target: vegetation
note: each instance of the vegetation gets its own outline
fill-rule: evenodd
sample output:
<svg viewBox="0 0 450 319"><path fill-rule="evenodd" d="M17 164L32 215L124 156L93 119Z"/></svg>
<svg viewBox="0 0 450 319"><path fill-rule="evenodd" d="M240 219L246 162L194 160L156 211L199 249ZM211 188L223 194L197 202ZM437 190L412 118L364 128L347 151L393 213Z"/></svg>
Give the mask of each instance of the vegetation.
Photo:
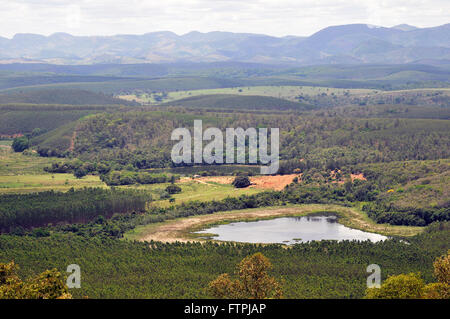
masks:
<svg viewBox="0 0 450 319"><path fill-rule="evenodd" d="M0 122L0 263L11 284L1 285L0 296L23 298L69 297L67 289L61 286L62 276L55 269L64 269L71 263L79 264L83 272L83 287L70 292L76 299L87 295L93 298L276 298L282 295L287 298L448 298L448 256L437 258L449 250L450 192L450 126L448 69L422 65L387 65L291 67L241 63L181 64L173 65L109 65L75 66L35 64L0 65L0 102ZM146 234L178 222L195 221L191 225L259 217L257 211L271 211L260 218L269 218L271 213L298 215L321 211L334 211L346 226L380 233L393 237L377 243L349 241L321 241L297 244L291 246L220 243L209 241L186 243L139 242ZM259 165L173 164L171 157L171 132L178 127L191 128L195 119L203 120L203 129L214 127L224 130L229 127L280 128L280 174L295 174L296 179L282 190L266 190L249 186L249 176L259 175ZM373 263L380 265L384 282L379 290L366 291L366 266ZM236 176L234 184L219 184L220 178L197 178L198 176ZM18 270L12 260L22 266ZM193 239L183 235L180 240Z"/></svg>
<svg viewBox="0 0 450 319"><path fill-rule="evenodd" d="M237 188L243 188L247 187L251 185L250 178L249 180L248 176L238 176L233 180L232 185Z"/></svg>
<svg viewBox="0 0 450 319"><path fill-rule="evenodd" d="M171 195L173 194L177 194L181 192L182 191L181 187L180 187L176 185L170 185L166 187L166 192Z"/></svg>
<svg viewBox="0 0 450 319"><path fill-rule="evenodd" d="M173 129L179 127L192 127L194 118L203 119L204 129L212 125L223 130L227 127L280 127L280 154L282 162L280 172L289 173L297 168L302 170L312 168L338 168L359 163L389 162L393 161L442 159L448 157L448 132L450 128L448 121L419 119L372 119L305 117L282 114L267 116L263 114L234 113L186 112L172 110L167 112L134 112L107 114L92 116L82 121L77 125L65 126L31 140L37 146L39 153L45 155L69 156L71 154L84 161L97 162L108 162L120 167L131 165L137 169L142 169L174 166L169 156L173 143L169 138Z"/></svg>
<svg viewBox="0 0 450 319"><path fill-rule="evenodd" d="M87 115L102 112L118 108L115 106L72 106L68 105L24 104L8 104L0 105L0 135L12 136L15 134L22 134L31 133L36 129L40 129L42 133L47 132L68 124L81 118Z"/></svg>
<svg viewBox="0 0 450 319"><path fill-rule="evenodd" d="M423 280L428 283L433 281L432 265L435 258L445 253L450 245L450 228L447 224L435 225L425 232L414 237L408 238L407 242L393 239L376 243L348 241L341 242L325 241L297 244L288 249L278 245L261 245L226 243L220 244L209 242L201 243L177 243L169 244L158 242L147 243L119 240L97 236L87 237L69 233L63 234L55 233L48 237L44 237L0 235L0 262L8 262L12 260L21 265L21 274L26 277L33 276L49 268L65 269L69 263L79 264L82 270L82 284L80 289L74 289L70 292L77 298L87 295L91 298L210 298L214 296L205 287L222 273L233 273L237 264L246 257L259 252L268 258L273 264L271 275L281 282L284 298L361 298L365 295L367 273L366 268L368 264L375 263L382 268L382 280L388 276L414 272L421 272Z"/></svg>
<svg viewBox="0 0 450 319"><path fill-rule="evenodd" d="M136 105L136 103L112 97L107 95L86 90L66 89L56 89L42 90L36 89L38 90L27 91L23 92L23 91L7 93L0 93L0 103L3 104L19 103L42 104L56 104L79 105Z"/></svg>
<svg viewBox="0 0 450 319"><path fill-rule="evenodd" d="M18 195L14 194L4 195L0 195L0 231L5 232L44 226L48 224L88 222L100 216L109 217L116 213L120 214L145 211L146 203L152 199L143 193L129 190L111 190L88 188L89 189L75 190L71 189L66 193L52 192L54 191Z"/></svg>
<svg viewBox="0 0 450 319"><path fill-rule="evenodd" d="M27 137L23 136L21 137L15 138L12 144L12 147L15 152L22 152L29 147L29 141Z"/></svg>
<svg viewBox="0 0 450 319"><path fill-rule="evenodd" d="M18 266L13 262L7 263L9 264L0 263L0 299L72 299L72 295L69 293L62 274L55 269L45 271L34 278L24 281L18 276Z"/></svg>
<svg viewBox="0 0 450 319"><path fill-rule="evenodd" d="M228 109L247 110L257 110L261 109L270 110L305 110L312 109L313 106L303 103L294 102L272 97L253 96L225 95L215 94L213 95L203 95L191 97L173 101L163 105L183 106L189 108L200 108L219 109L224 110Z"/></svg>
<svg viewBox="0 0 450 319"><path fill-rule="evenodd" d="M425 284L419 273L402 274L387 278L380 288L368 288L366 292L366 298L371 299L417 299L421 298L430 299L450 299L450 250L447 254L437 258L433 265L434 267L434 274L438 282L425 285Z"/></svg>
<svg viewBox="0 0 450 319"><path fill-rule="evenodd" d="M232 281L228 274L223 274L209 284L211 290L214 297L219 298L242 299L263 299L282 298L282 291L279 283L274 278L269 276L267 271L272 269L273 267L271 263L265 256L260 253L256 253L243 259L238 266L238 269L237 273L240 278Z"/></svg>
<svg viewBox="0 0 450 319"><path fill-rule="evenodd" d="M178 176L172 175L171 176L164 174L152 174L148 172L142 172L120 171L110 171L109 173L101 176L101 180L110 186L124 185L128 185L137 183L142 184L150 184L165 183L170 181L173 182L178 179Z"/></svg>

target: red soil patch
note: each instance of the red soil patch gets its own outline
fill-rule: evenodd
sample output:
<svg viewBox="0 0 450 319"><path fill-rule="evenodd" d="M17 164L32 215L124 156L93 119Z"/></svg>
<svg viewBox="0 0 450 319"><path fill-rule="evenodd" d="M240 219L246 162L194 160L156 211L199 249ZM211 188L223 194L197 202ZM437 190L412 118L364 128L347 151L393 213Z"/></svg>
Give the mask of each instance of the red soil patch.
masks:
<svg viewBox="0 0 450 319"><path fill-rule="evenodd" d="M71 138L70 143L69 151L73 151L74 150L76 135L76 130L74 130L74 131Z"/></svg>
<svg viewBox="0 0 450 319"><path fill-rule="evenodd" d="M282 190L285 186L290 184L296 176L300 182L300 176L297 174L291 174L289 175L285 175L265 176L261 176L251 177L250 180L252 184L250 187L260 188L267 189Z"/></svg>
<svg viewBox="0 0 450 319"><path fill-rule="evenodd" d="M297 174L291 174L289 175L277 175L273 176L269 175L265 176L254 176L249 178L252 184L250 187L265 189L282 190L285 186L290 184L296 176L300 180L301 176ZM209 176L208 177L188 178L184 178L180 179L181 183L190 181L194 181L205 184L208 182L223 184L231 184L235 177L233 176Z"/></svg>
<svg viewBox="0 0 450 319"><path fill-rule="evenodd" d="M367 180L362 173L358 174L352 174L350 175L352 182L355 180L362 180L366 181Z"/></svg>

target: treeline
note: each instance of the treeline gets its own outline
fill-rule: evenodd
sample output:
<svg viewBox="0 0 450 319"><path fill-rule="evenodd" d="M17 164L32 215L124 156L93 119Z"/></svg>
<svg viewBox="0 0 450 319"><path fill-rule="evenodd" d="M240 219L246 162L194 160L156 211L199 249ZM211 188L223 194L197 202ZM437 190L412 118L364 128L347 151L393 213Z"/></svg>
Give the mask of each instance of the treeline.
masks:
<svg viewBox="0 0 450 319"><path fill-rule="evenodd" d="M122 214L145 211L146 203L150 201L151 197L147 194L133 190L125 190L93 188L86 188L79 190L72 189L65 193L50 191L27 194L10 194L0 195L0 231L4 232L17 231L17 228L28 229L35 227L46 226L49 224L72 223L85 223L95 219L99 216L109 217L115 214Z"/></svg>
<svg viewBox="0 0 450 319"><path fill-rule="evenodd" d="M101 175L99 178L109 186L127 185L136 184L150 184L165 183L169 182L173 183L180 178L176 175L156 174L152 174L148 172L137 172L127 171L110 171L109 173Z"/></svg>
<svg viewBox="0 0 450 319"><path fill-rule="evenodd" d="M446 207L416 208L409 207L407 208L401 208L381 202L374 202L363 205L363 211L365 211L369 217L378 223L387 223L393 225L425 226L437 221L446 221L450 220L450 203L447 203Z"/></svg>

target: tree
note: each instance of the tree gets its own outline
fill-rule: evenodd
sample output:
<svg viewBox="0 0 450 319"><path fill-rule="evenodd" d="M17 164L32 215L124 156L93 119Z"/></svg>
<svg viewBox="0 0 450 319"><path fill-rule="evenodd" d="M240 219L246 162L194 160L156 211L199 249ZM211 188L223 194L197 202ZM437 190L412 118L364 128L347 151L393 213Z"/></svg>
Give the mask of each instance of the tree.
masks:
<svg viewBox="0 0 450 319"><path fill-rule="evenodd" d="M425 285L424 281L421 278L419 273L402 274L397 276L391 276L382 284L380 288L368 288L366 291L366 299L416 299L420 298L429 299L450 299L450 249L447 254L436 259L433 265L434 267L434 274L438 282L432 283Z"/></svg>
<svg viewBox="0 0 450 319"><path fill-rule="evenodd" d="M444 283L448 285L450 284L450 250L448 250L447 254L437 258L433 265L434 267L434 274L436 278L439 282Z"/></svg>
<svg viewBox="0 0 450 319"><path fill-rule="evenodd" d="M366 299L418 299L423 297L424 282L421 278L419 273L410 273L408 274L402 274L395 276L391 276L387 278L380 288L368 288L366 291Z"/></svg>
<svg viewBox="0 0 450 319"><path fill-rule="evenodd" d="M78 168L74 171L74 175L75 177L80 179L88 174L87 173L81 166L80 168Z"/></svg>
<svg viewBox="0 0 450 319"><path fill-rule="evenodd" d="M247 187L251 184L248 176L237 176L232 183L232 185L236 188L243 188Z"/></svg>
<svg viewBox="0 0 450 319"><path fill-rule="evenodd" d="M167 186L166 188L166 192L170 194L176 194L181 192L181 188L179 186L171 184L172 185Z"/></svg>
<svg viewBox="0 0 450 319"><path fill-rule="evenodd" d="M29 141L27 137L25 136L20 136L22 137L18 137L13 140L12 147L15 152L22 152L29 147Z"/></svg>
<svg viewBox="0 0 450 319"><path fill-rule="evenodd" d="M0 263L0 299L70 299L72 298L64 281L62 274L55 269L45 271L32 279L26 281L22 281L17 274L19 267L13 261L9 263Z"/></svg>
<svg viewBox="0 0 450 319"><path fill-rule="evenodd" d="M429 284L424 287L424 297L428 299L450 299L450 249L446 255L437 258L433 265L434 267L434 275L438 282Z"/></svg>
<svg viewBox="0 0 450 319"><path fill-rule="evenodd" d="M282 298L282 290L279 283L274 278L269 276L267 272L268 270L272 269L272 265L268 258L266 258L262 253L256 253L245 258L239 263L237 273L240 279L231 280L229 274L223 274L209 284L209 287L213 295L217 298L222 298L239 299L237 298L254 299Z"/></svg>

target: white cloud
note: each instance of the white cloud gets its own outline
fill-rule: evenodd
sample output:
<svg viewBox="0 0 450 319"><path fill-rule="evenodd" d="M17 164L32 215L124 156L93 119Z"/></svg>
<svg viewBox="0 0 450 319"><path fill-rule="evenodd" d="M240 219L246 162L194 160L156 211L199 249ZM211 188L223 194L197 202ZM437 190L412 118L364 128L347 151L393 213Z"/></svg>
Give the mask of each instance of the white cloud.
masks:
<svg viewBox="0 0 450 319"><path fill-rule="evenodd" d="M110 1L106 0L0 0L0 35L10 37L17 33L29 33L50 34L56 32L66 32L78 35L140 34L156 31L167 30L180 34L195 30L203 32L218 30L223 31L261 33L278 36L289 35L309 35L327 26L354 23L363 23L375 25L390 26L402 23L406 23L422 27L434 26L450 22L450 1L446 0L304 0L248 0L244 1L230 0L163 0L159 1L127 0Z"/></svg>

